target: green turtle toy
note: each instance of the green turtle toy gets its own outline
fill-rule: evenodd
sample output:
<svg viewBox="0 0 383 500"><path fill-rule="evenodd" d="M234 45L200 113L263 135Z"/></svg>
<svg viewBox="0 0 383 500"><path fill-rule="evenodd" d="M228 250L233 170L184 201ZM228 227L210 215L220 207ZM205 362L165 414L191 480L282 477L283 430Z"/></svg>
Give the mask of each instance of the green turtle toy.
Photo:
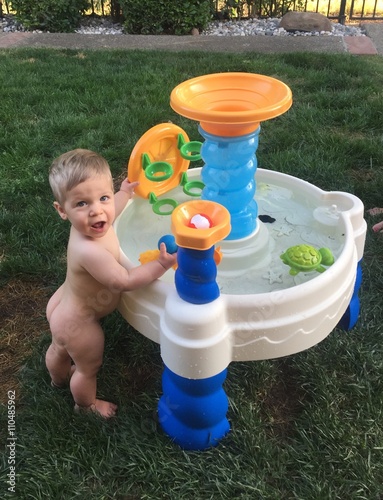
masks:
<svg viewBox="0 0 383 500"><path fill-rule="evenodd" d="M334 256L329 248L321 248L317 251L313 246L305 244L301 244L295 246L289 247L280 257L285 264L291 268L289 273L294 276L301 272L305 272L316 271L320 273L324 272L326 269L322 266L331 266L334 262Z"/></svg>

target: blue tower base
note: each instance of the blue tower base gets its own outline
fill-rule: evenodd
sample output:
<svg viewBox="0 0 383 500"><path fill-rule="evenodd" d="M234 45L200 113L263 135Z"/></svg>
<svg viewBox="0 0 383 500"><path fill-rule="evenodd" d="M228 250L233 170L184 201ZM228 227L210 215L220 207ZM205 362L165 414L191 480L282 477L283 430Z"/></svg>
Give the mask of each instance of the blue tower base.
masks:
<svg viewBox="0 0 383 500"><path fill-rule="evenodd" d="M226 377L227 370L209 378L196 380L180 377L166 367L162 376L163 394L158 405L159 422L164 431L182 448L188 450L202 450L216 446L219 442L230 430L230 425L226 417L228 406L228 400L222 385Z"/></svg>
<svg viewBox="0 0 383 500"><path fill-rule="evenodd" d="M355 282L353 294L349 305L346 311L341 319L338 324L339 327L345 330L349 330L354 327L358 319L360 311L360 303L358 295L361 286L362 280L362 269L361 264L362 260L360 260L357 265L356 281Z"/></svg>

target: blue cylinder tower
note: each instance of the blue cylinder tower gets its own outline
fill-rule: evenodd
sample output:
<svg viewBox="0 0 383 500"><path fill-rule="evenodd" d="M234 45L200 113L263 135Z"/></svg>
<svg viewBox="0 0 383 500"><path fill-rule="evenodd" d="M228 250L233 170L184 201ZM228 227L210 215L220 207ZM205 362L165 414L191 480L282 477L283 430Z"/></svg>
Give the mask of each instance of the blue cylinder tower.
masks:
<svg viewBox="0 0 383 500"><path fill-rule="evenodd" d="M199 132L205 139L201 149L201 155L205 163L201 176L205 186L202 192L202 199L216 202L226 207L230 214L232 229L227 239L240 239L250 235L256 228L258 211L257 204L254 198L256 187L255 175L257 167L256 151L258 147L260 126L253 132L244 136L226 137L216 136L206 132L199 125Z"/></svg>

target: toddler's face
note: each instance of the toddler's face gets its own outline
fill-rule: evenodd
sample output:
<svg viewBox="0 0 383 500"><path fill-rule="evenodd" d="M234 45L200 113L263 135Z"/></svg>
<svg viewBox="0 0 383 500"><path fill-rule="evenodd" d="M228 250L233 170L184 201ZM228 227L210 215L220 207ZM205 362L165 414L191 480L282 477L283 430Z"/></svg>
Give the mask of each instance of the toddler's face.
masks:
<svg viewBox="0 0 383 500"><path fill-rule="evenodd" d="M69 219L72 224L79 232L88 237L93 238L99 238L105 235L113 223L115 218L115 210L113 186L111 177L108 175L99 175L88 179L67 192L66 199L63 206L58 210L63 219Z"/></svg>

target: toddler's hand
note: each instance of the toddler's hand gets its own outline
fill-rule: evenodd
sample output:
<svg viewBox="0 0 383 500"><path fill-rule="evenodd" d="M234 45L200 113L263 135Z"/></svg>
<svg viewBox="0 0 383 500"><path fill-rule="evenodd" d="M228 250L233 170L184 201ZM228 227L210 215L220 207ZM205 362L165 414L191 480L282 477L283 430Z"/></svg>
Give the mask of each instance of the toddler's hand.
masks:
<svg viewBox="0 0 383 500"><path fill-rule="evenodd" d="M121 184L120 190L129 194L129 198L131 198L132 197L134 193L134 189L139 185L139 182L138 181L132 182L128 182L130 181L126 178Z"/></svg>
<svg viewBox="0 0 383 500"><path fill-rule="evenodd" d="M383 221L382 221L378 223L373 226L372 229L375 233L379 232L383 232Z"/></svg>
<svg viewBox="0 0 383 500"><path fill-rule="evenodd" d="M160 245L160 254L158 258L158 260L163 267L167 270L169 269L176 264L177 260L177 255L176 253L172 254L167 253L165 243L162 242Z"/></svg>

